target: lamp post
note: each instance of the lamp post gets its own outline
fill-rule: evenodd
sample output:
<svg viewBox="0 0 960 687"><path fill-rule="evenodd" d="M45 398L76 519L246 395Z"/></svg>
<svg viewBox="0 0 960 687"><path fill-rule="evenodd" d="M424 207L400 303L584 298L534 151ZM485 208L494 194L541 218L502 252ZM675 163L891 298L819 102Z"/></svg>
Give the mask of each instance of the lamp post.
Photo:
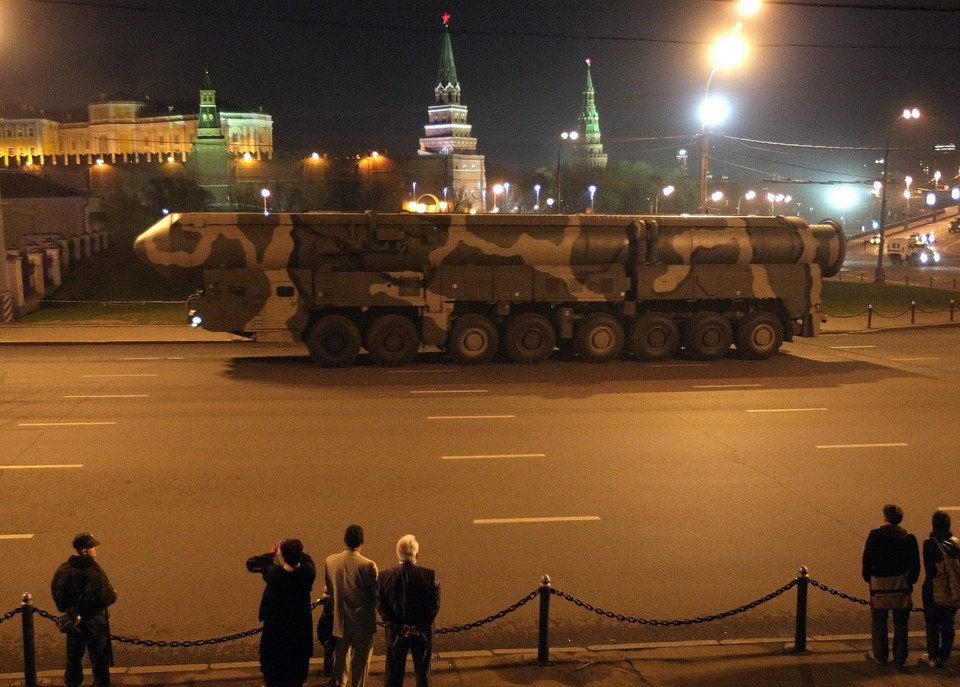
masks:
<svg viewBox="0 0 960 687"><path fill-rule="evenodd" d="M555 179L556 181L556 213L559 214L561 210L560 170L561 157L563 142L569 139L571 141L576 141L579 136L578 132L575 129L574 131L564 132L560 133L561 141L558 147L558 153Z"/></svg>
<svg viewBox="0 0 960 687"><path fill-rule="evenodd" d="M268 216L269 214L267 205L267 201L271 194L270 190L266 188L261 188L261 195L263 199L263 210L264 216Z"/></svg>
<svg viewBox="0 0 960 687"><path fill-rule="evenodd" d="M597 186L592 184L588 186L588 190L590 198L590 212L593 213L594 211L594 200Z"/></svg>
<svg viewBox="0 0 960 687"><path fill-rule="evenodd" d="M661 193L665 198L670 196L675 190L675 187L671 185L667 185L661 189L661 192L657 194L655 199L654 210L654 214L659 214L659 209L658 204Z"/></svg>
<svg viewBox="0 0 960 687"><path fill-rule="evenodd" d="M535 211L539 212L540 206L540 196L541 186L539 183L534 185L533 190L534 188L536 199L534 209Z"/></svg>
<svg viewBox="0 0 960 687"><path fill-rule="evenodd" d="M741 215L741 200L751 201L756 197L757 193L753 190L749 190L738 200L737 209L737 215Z"/></svg>
<svg viewBox="0 0 960 687"><path fill-rule="evenodd" d="M885 243L885 220L887 201L887 191L889 167L890 141L893 127L902 119L910 120L919 118L921 112L916 108L904 110L888 127L884 152L880 194L881 202L878 233L879 237L877 266L875 272L875 283L885 283L885 277L883 263L883 258Z"/></svg>
<svg viewBox="0 0 960 687"><path fill-rule="evenodd" d="M503 182L504 198L502 210L506 212L510 212L510 182Z"/></svg>
<svg viewBox="0 0 960 687"><path fill-rule="evenodd" d="M499 183L493 186L492 189L494 196L494 208L493 212L498 212L501 210L498 206L498 197L503 191L503 185Z"/></svg>

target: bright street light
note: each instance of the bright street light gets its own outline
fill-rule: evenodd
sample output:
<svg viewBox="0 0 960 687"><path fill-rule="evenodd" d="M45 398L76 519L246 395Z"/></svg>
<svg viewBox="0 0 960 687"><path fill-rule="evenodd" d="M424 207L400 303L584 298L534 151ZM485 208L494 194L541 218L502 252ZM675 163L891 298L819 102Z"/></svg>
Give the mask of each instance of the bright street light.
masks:
<svg viewBox="0 0 960 687"><path fill-rule="evenodd" d="M670 196L676 189L673 185L667 185L661 189L660 193L656 195L654 206L654 214L659 214L659 210L658 206L659 200L661 193L665 198Z"/></svg>
<svg viewBox="0 0 960 687"><path fill-rule="evenodd" d="M901 115L894 119L888 127L884 154L880 194L881 202L878 233L879 237L877 266L875 272L875 283L885 283L885 278L883 263L883 258L885 243L885 234L888 176L889 168L890 142L893 129L900 119L910 120L919 118L921 112L916 108L904 109Z"/></svg>
<svg viewBox="0 0 960 687"><path fill-rule="evenodd" d="M534 192L535 190L536 200L534 208L535 210L539 211L540 205L540 197L541 185L538 183L533 186Z"/></svg>
<svg viewBox="0 0 960 687"><path fill-rule="evenodd" d="M592 214L594 208L594 199L597 188L597 186L592 184L588 186L590 198L590 209Z"/></svg>
<svg viewBox="0 0 960 687"><path fill-rule="evenodd" d="M579 138L579 133L575 130L569 132L565 131L560 134L561 141L558 147L558 151L556 171L555 181L556 181L556 211L559 215L561 209L560 172L561 153L562 153L563 142L568 140L575 141Z"/></svg>
<svg viewBox="0 0 960 687"><path fill-rule="evenodd" d="M266 188L262 188L260 193L263 199L263 211L265 216L269 216L269 213L267 205L267 201L271 194L270 190Z"/></svg>
<svg viewBox="0 0 960 687"><path fill-rule="evenodd" d="M503 192L504 188L502 184L498 183L492 187L492 191L494 195L494 207L493 212L499 212L498 201L497 197Z"/></svg>

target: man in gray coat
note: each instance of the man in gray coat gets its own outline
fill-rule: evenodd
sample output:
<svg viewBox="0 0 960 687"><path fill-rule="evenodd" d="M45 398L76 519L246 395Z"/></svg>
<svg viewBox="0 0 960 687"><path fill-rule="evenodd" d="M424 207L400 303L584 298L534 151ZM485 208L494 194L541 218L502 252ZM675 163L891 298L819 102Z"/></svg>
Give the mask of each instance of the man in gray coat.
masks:
<svg viewBox="0 0 960 687"><path fill-rule="evenodd" d="M327 557L325 564L325 578L327 591L332 598L333 616L333 634L337 639L335 652L333 681L336 687L364 687L376 628L376 586L378 571L376 564L361 554L360 550L364 542L364 531L360 525L352 525L347 528L344 536L345 550Z"/></svg>

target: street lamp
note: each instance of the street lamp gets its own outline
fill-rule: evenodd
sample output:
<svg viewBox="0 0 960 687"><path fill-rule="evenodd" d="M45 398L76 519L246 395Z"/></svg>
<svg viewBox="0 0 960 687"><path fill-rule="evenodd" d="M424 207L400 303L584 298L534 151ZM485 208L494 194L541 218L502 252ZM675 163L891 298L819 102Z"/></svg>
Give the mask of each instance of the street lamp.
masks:
<svg viewBox="0 0 960 687"><path fill-rule="evenodd" d="M654 214L659 214L658 204L661 193L665 198L670 196L675 190L675 187L671 185L667 185L660 190L662 191L656 195L654 209Z"/></svg>
<svg viewBox="0 0 960 687"><path fill-rule="evenodd" d="M741 200L752 201L756 197L757 193L753 190L748 190L742 197L741 199L738 199L737 210L737 214L740 215L741 213L741 209L740 204Z"/></svg>
<svg viewBox="0 0 960 687"><path fill-rule="evenodd" d="M566 132L562 132L560 136L562 140L558 146L558 153L555 179L557 188L556 189L557 193L556 206L556 211L559 215L561 207L560 174L560 170L561 154L564 140L576 141L579 136L577 130Z"/></svg>
<svg viewBox="0 0 960 687"><path fill-rule="evenodd" d="M499 212L500 208L498 206L498 196L502 193L504 189L503 185L498 183L493 186L492 189L494 196L494 208L493 212Z"/></svg>
<svg viewBox="0 0 960 687"><path fill-rule="evenodd" d="M590 197L590 212L593 213L594 209L594 199L597 188L597 186L592 184L588 186L588 190Z"/></svg>
<svg viewBox="0 0 960 687"><path fill-rule="evenodd" d="M503 207L503 211L509 212L510 210L509 203L510 205L510 188L511 184L508 182L503 182L504 196Z"/></svg>
<svg viewBox="0 0 960 687"><path fill-rule="evenodd" d="M532 186L535 192L536 200L534 210L539 211L540 207L540 196L541 186L539 183Z"/></svg>
<svg viewBox="0 0 960 687"><path fill-rule="evenodd" d="M883 258L885 242L885 223L888 177L889 166L890 142L893 127L902 119L908 120L920 118L920 111L916 108L905 110L888 126L884 153L880 193L881 202L878 233L879 237L877 266L875 272L875 283L885 283L885 277L883 265Z"/></svg>
<svg viewBox="0 0 960 687"><path fill-rule="evenodd" d="M263 199L263 208L264 216L268 216L269 214L267 205L267 201L271 194L270 190L267 188L262 188L260 193Z"/></svg>

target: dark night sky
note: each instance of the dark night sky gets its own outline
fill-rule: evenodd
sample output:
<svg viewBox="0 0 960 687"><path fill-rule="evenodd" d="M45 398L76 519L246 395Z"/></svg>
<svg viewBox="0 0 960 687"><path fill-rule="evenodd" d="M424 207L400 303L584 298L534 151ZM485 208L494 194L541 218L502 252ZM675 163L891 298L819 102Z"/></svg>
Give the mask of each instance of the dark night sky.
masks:
<svg viewBox="0 0 960 687"><path fill-rule="evenodd" d="M708 45L738 20L736 3L714 0L258 0L5 0L0 5L0 100L20 100L43 108L80 108L101 92L162 100L196 99L204 68L210 70L219 98L247 108L262 107L274 117L275 142L278 149L336 151L386 150L390 154L414 154L423 130L437 72L444 11L452 15L450 29L465 104L488 167L527 171L556 162L558 132L575 127L585 79L583 58L590 57L605 148L612 161L623 159L670 163L681 146L696 154L697 111L712 64ZM745 21L744 36L752 47L743 66L716 75L710 92L727 95L733 114L719 129L731 137L831 147L882 147L891 124L905 105L921 107L925 117L917 124L898 123L892 130L895 147L955 142L960 132L960 4L955 0L832 2L767 2L758 15ZM713 136L713 173L760 180L778 173L792 178L840 180L878 176L875 151L835 151L805 147L759 150ZM946 177L957 173L957 157L944 159Z"/></svg>

